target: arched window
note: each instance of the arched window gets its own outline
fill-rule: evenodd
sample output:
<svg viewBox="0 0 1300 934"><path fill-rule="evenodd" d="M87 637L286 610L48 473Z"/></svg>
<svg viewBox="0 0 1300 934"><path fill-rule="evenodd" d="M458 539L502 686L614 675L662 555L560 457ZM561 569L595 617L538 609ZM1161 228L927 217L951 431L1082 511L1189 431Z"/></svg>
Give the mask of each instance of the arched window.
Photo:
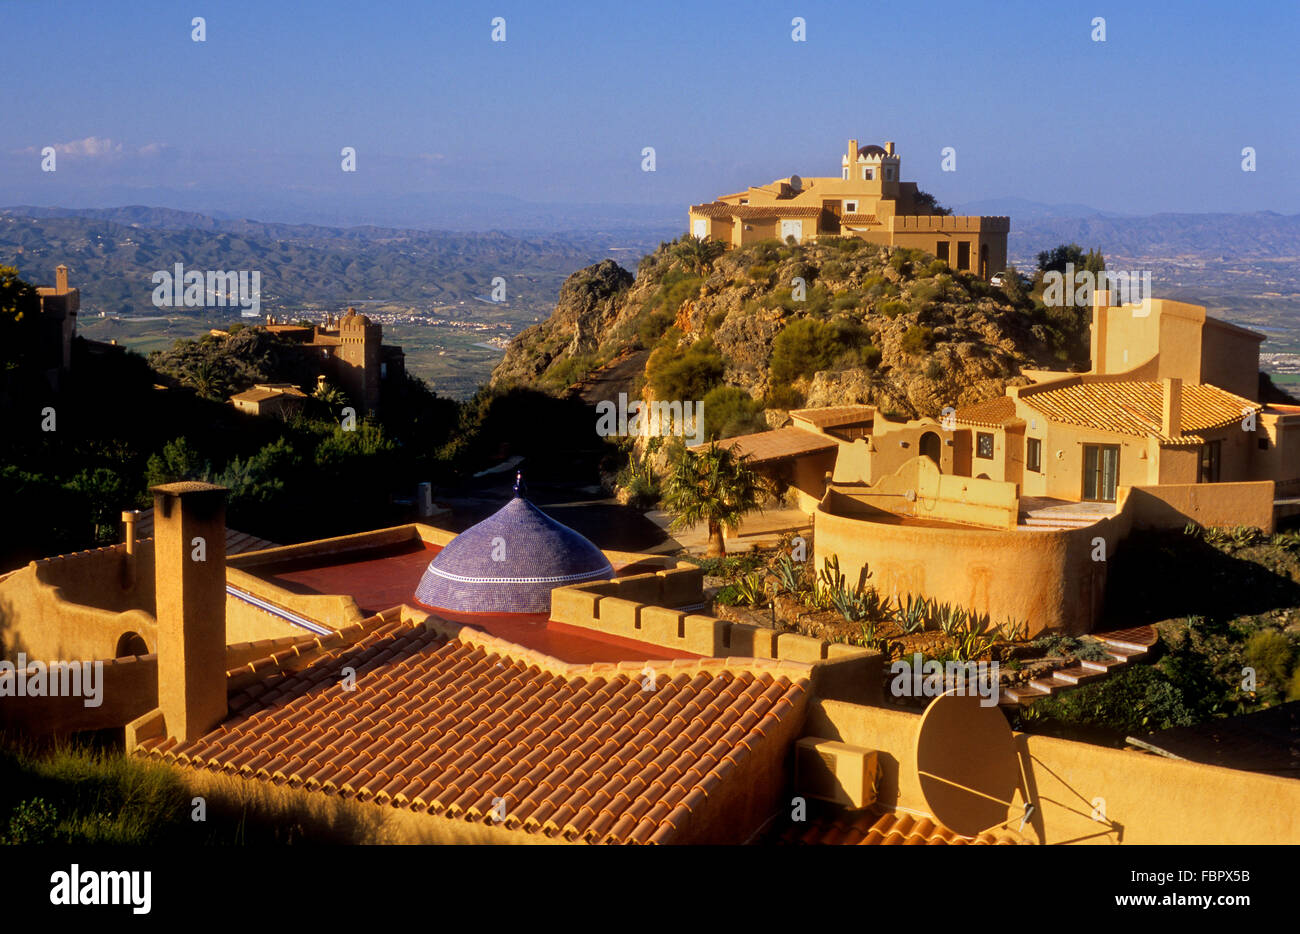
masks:
<svg viewBox="0 0 1300 934"><path fill-rule="evenodd" d="M115 658L149 655L149 649L146 642L137 632L126 632L121 635L116 643Z"/></svg>
<svg viewBox="0 0 1300 934"><path fill-rule="evenodd" d="M941 454L941 441L939 435L934 432L926 432L921 436L920 443L920 455L927 457L935 464L939 466Z"/></svg>

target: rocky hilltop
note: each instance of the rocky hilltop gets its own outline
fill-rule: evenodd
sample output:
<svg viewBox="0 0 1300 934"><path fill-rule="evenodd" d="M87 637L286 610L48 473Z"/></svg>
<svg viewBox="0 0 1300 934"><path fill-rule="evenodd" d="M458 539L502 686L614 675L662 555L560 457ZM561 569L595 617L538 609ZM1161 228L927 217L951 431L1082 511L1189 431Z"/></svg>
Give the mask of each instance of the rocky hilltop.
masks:
<svg viewBox="0 0 1300 934"><path fill-rule="evenodd" d="M615 388L655 398L690 399L721 391L753 411L776 410L765 421L775 424L783 410L798 406L870 403L899 416L938 415L944 406L969 404L1001 395L1006 385L1027 382L1019 373L1023 367L1067 369L1078 352L1082 321L1076 311L1050 312L1014 284L1004 291L916 250L884 248L846 237L799 245L768 241L717 255L716 249L687 237L661 246L641 261L635 277L609 259L575 273L565 282L551 318L517 335L493 373L492 386L533 385L568 394L598 384L603 397Z"/></svg>

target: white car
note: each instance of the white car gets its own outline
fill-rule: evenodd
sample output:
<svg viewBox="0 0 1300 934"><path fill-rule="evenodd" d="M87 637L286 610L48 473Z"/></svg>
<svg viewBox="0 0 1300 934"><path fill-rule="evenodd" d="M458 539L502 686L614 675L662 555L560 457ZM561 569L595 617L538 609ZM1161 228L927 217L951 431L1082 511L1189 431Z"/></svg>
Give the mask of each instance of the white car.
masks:
<svg viewBox="0 0 1300 934"><path fill-rule="evenodd" d="M1010 274L1006 271L995 274L990 280L990 284L996 287L1003 287L1008 283ZM1018 274L1021 285L1027 288L1032 285L1033 280L1029 277L1023 274Z"/></svg>

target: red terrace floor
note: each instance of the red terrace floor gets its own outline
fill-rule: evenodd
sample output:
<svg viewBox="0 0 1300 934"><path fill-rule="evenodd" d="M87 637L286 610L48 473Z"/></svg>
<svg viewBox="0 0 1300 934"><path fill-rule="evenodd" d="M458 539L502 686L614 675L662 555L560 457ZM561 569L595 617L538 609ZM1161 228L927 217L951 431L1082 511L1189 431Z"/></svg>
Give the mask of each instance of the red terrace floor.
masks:
<svg viewBox="0 0 1300 934"><path fill-rule="evenodd" d="M372 614L403 603L414 604L414 592L429 561L440 551L440 546L411 542L380 549L369 549L330 563L328 556L261 566L250 570L261 578L299 594L349 594L364 612ZM701 656L587 630L547 619L545 614L485 614L438 611L438 615L452 621L468 624L515 643L570 663L687 659ZM637 573L646 569L634 566L615 569L618 574Z"/></svg>

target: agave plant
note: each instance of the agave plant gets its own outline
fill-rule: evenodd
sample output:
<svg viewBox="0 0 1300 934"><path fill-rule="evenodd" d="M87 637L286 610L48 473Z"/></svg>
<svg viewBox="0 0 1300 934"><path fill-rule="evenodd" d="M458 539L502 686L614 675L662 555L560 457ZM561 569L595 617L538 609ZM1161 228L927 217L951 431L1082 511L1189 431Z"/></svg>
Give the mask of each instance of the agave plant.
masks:
<svg viewBox="0 0 1300 934"><path fill-rule="evenodd" d="M981 632L974 631L967 629L956 636L954 647L954 653L956 660L965 662L976 660L990 651L996 642L996 637L986 635Z"/></svg>
<svg viewBox="0 0 1300 934"><path fill-rule="evenodd" d="M866 621L860 622L860 636L858 641L861 646L880 652L889 657L901 656L903 649L902 643L888 638L878 633L877 629L878 625L876 619L872 618Z"/></svg>
<svg viewBox="0 0 1300 934"><path fill-rule="evenodd" d="M968 625L969 615L965 609L951 604L945 603L940 605L936 603L935 614L937 627L947 636L954 637L966 629Z"/></svg>
<svg viewBox="0 0 1300 934"><path fill-rule="evenodd" d="M1001 625L1000 629L1003 635L1008 641L1015 642L1022 642L1027 640L1029 631L1029 624L1028 620L1017 620L1011 617L1007 617Z"/></svg>
<svg viewBox="0 0 1300 934"><path fill-rule="evenodd" d="M756 571L748 575L740 578L735 585L736 591L740 601L752 607L760 607L766 604L767 596L764 586L764 577L761 571Z"/></svg>
<svg viewBox="0 0 1300 934"><path fill-rule="evenodd" d="M962 627L962 631L974 635L982 635L988 633L991 628L992 623L990 613L979 614L973 611L969 611L966 615L965 625Z"/></svg>
<svg viewBox="0 0 1300 934"><path fill-rule="evenodd" d="M772 569L782 592L794 594L800 591L803 586L803 577L802 568L794 562L791 556L787 554L781 554L777 559Z"/></svg>
<svg viewBox="0 0 1300 934"><path fill-rule="evenodd" d="M895 595L894 618L906 634L913 634L922 630L925 626L930 613L930 605L926 600L907 594L905 603L901 595Z"/></svg>

